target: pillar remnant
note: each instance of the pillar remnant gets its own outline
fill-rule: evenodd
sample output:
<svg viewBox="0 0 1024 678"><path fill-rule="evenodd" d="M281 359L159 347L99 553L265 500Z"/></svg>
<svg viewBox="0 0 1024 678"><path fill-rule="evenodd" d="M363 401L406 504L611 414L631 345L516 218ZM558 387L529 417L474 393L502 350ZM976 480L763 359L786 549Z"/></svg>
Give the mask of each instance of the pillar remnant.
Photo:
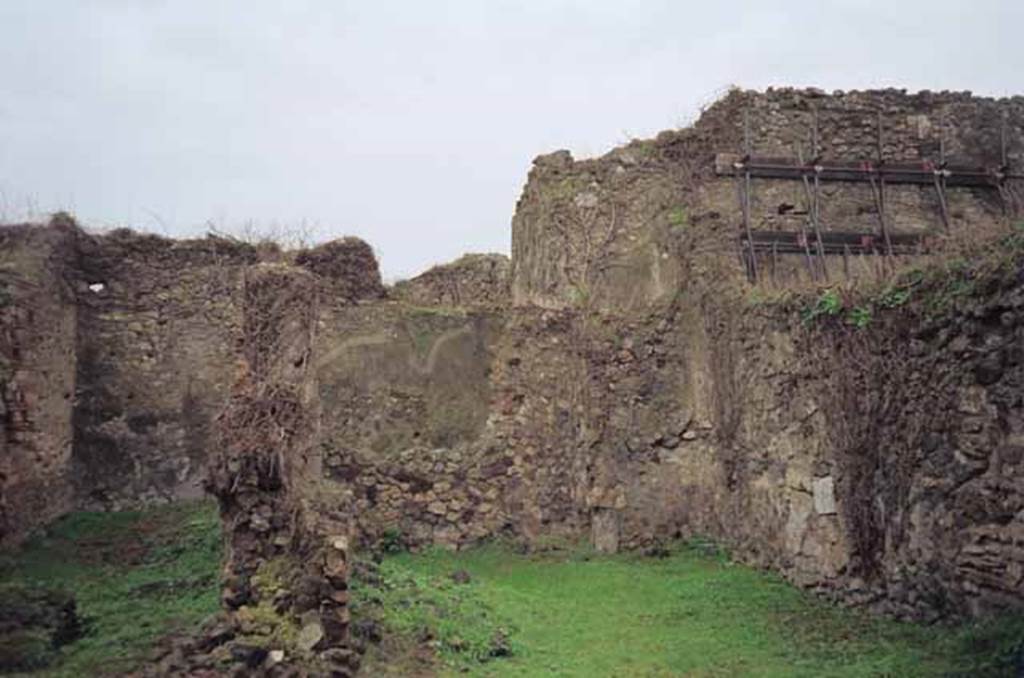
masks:
<svg viewBox="0 0 1024 678"><path fill-rule="evenodd" d="M329 518L312 509L321 472L318 446L320 409L312 358L317 315L317 285L313 274L284 264L262 264L247 270L242 287L242 320L237 377L228 405L217 420L218 442L210 467L208 489L218 498L226 542L222 602L240 637L260 648L259 657L267 657L260 666L287 664L314 671L311 675L352 676L358 665L358 654L349 647L348 578L349 540L343 524L333 525Z"/></svg>

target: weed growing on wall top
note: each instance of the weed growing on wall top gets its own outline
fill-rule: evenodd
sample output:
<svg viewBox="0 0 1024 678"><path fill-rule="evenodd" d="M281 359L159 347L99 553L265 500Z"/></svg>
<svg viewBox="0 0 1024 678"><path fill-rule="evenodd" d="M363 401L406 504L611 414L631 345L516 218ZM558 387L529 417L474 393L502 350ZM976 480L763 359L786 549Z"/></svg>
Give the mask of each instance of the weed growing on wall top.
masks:
<svg viewBox="0 0 1024 678"><path fill-rule="evenodd" d="M843 304L836 289L827 289L822 293L814 304L804 309L802 313L802 319L806 325L821 317L830 317L838 315L843 308Z"/></svg>
<svg viewBox="0 0 1024 678"><path fill-rule="evenodd" d="M679 206L672 209L668 215L668 222L674 231L681 231L686 229L689 224L689 218L686 208L682 206Z"/></svg>
<svg viewBox="0 0 1024 678"><path fill-rule="evenodd" d="M847 322L857 328L862 329L866 328L871 322L873 316L870 307L864 306L857 306L850 310L847 316Z"/></svg>

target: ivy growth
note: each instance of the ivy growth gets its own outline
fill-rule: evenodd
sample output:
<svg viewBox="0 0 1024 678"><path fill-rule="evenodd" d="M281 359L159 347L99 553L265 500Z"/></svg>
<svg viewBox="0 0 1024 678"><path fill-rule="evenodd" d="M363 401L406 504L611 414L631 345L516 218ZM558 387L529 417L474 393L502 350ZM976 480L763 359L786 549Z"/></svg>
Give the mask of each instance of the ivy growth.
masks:
<svg viewBox="0 0 1024 678"><path fill-rule="evenodd" d="M814 305L805 308L802 314L802 318L805 324L809 324L819 318L824 317L832 317L838 315L844 306L838 292L834 289L828 289L821 294Z"/></svg>
<svg viewBox="0 0 1024 678"><path fill-rule="evenodd" d="M847 322L858 329L864 329L870 324L873 316L870 306L856 306L850 310L847 316Z"/></svg>

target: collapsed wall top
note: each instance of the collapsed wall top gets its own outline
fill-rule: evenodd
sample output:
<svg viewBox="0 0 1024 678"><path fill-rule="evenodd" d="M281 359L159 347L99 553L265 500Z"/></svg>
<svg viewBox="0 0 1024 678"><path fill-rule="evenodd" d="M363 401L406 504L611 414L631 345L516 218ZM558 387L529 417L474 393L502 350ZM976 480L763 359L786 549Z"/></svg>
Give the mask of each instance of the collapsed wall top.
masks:
<svg viewBox="0 0 1024 678"><path fill-rule="evenodd" d="M343 237L300 252L296 256L295 263L317 274L324 282L334 296L343 298L347 302L381 298L385 292L382 282L377 260L372 248L363 240L353 237Z"/></svg>
<svg viewBox="0 0 1024 678"><path fill-rule="evenodd" d="M426 306L438 305L447 306L504 306L509 298L509 282L510 260L506 255L492 253L484 254L467 254L452 262L435 266L412 279L396 283L392 294L397 298L415 305Z"/></svg>

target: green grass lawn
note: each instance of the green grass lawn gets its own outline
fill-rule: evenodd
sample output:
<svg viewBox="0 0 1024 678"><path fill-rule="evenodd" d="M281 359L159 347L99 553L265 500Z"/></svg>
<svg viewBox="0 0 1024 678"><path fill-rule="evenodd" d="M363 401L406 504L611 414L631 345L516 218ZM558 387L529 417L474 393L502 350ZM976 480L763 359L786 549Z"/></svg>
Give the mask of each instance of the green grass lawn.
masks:
<svg viewBox="0 0 1024 678"><path fill-rule="evenodd" d="M829 605L771 576L682 545L664 559L624 555L611 557L570 550L529 557L494 546L455 554L443 552L389 557L383 564L383 623L398 632L431 640L451 675L504 676L874 676L1013 675L1008 662L1014 646L1024 638L1024 623L1020 618L956 627L926 627L888 621ZM487 658L494 634L508 636L513 657ZM472 574L469 584L454 584L449 574L462 568Z"/></svg>
<svg viewBox="0 0 1024 678"><path fill-rule="evenodd" d="M204 618L217 611L219 605L217 580L221 550L219 520L214 506L205 502L155 508L142 512L110 513L76 513L59 521L17 553L0 558L0 584L37 585L67 590L75 595L78 613L85 621L85 636L64 647L57 661L38 675L71 677L117 675L137 666L156 639L174 630L195 628Z"/></svg>
<svg viewBox="0 0 1024 678"><path fill-rule="evenodd" d="M580 548L562 548L527 556L499 544L456 553L392 554L380 565L380 586L352 581L356 615L378 614L389 633L383 645L371 649L364 676L574 676L998 676L1013 675L1007 660L1024 636L1024 619L1018 617L956 627L926 627L897 623L830 606L771 576L731 562L706 547L676 546L668 557L599 556ZM62 648L58 660L37 676L116 676L137 667L155 641L173 631L194 629L218 608L220 533L215 507L201 503L156 508L139 513L78 513L61 520L19 552L0 558L0 584L36 584L73 591L86 626L85 636ZM460 569L470 573L469 583L455 583L450 575Z"/></svg>

